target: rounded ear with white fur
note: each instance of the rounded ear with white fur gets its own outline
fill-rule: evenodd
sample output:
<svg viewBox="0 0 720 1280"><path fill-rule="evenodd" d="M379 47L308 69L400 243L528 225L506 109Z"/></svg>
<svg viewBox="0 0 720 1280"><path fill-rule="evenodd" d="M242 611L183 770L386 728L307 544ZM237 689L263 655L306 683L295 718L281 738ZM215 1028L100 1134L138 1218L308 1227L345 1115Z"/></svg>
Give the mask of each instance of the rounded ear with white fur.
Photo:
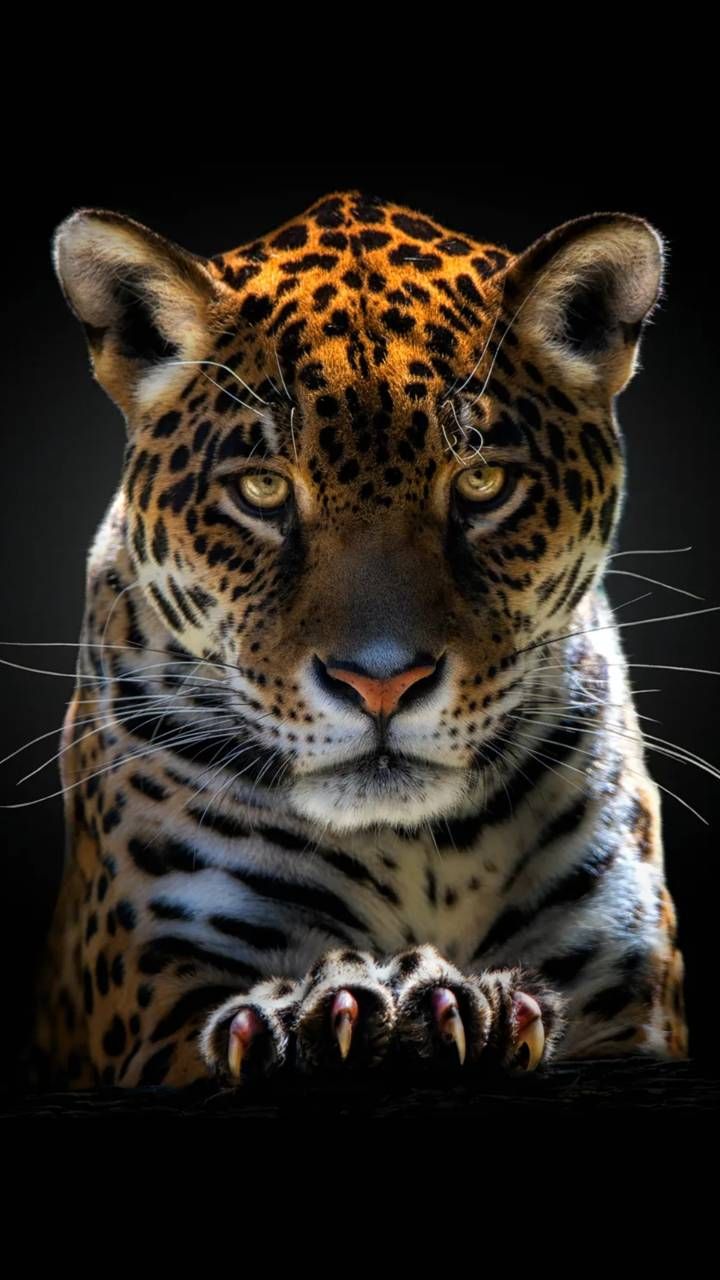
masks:
<svg viewBox="0 0 720 1280"><path fill-rule="evenodd" d="M85 329L97 379L127 415L170 389L168 384L175 381L172 361L202 358L208 353L208 312L216 295L217 286L202 261L130 218L101 210L80 210L60 225L54 238L54 262L66 299Z"/></svg>
<svg viewBox="0 0 720 1280"><path fill-rule="evenodd" d="M567 222L539 240L510 264L505 285L505 296L514 317L513 328L555 364L565 378L580 389L594 386L615 396L632 377L642 326L660 295L663 269L663 243L657 232L643 219L623 214L597 214Z"/></svg>

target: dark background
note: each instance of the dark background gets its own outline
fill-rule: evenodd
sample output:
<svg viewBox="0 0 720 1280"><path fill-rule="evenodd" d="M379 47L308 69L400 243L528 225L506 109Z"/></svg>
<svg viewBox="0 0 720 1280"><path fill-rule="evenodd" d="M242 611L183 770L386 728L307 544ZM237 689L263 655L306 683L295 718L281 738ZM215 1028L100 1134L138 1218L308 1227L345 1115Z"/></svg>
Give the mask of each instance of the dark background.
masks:
<svg viewBox="0 0 720 1280"><path fill-rule="evenodd" d="M645 337L641 372L619 402L629 461L629 491L617 549L693 547L683 555L623 557L612 566L659 578L704 596L706 605L720 603L717 522L720 433L715 404L716 350L714 283L709 276L714 229L702 220L705 197L691 175L638 161L623 174L596 160L572 171L481 164L370 164L198 165L139 173L128 165L103 174L96 166L53 168L51 159L18 175L24 193L4 226L2 432L3 498L0 504L0 642L22 642L22 647L0 647L5 660L72 673L73 649L32 648L30 642L75 642L82 617L85 553L119 478L124 436L121 415L90 378L84 338L62 299L49 262L51 230L74 208L91 205L124 211L201 255L222 251L270 230L331 190L356 186L418 209L454 230L519 250L557 223L597 210L615 209L645 216L668 238L670 254L665 299ZM715 946L720 878L717 845L720 787L708 774L652 754L655 778L706 816L707 828L669 795L664 800L668 880L678 908L688 975L687 990L693 1054L710 1054L715 1044ZM30 1005L32 965L46 929L62 864L62 805L57 797L24 809L0 811L1 969L5 981L3 1023L19 1043ZM715 738L720 678L702 674L636 670L635 688L659 690L639 697L639 710L662 721L649 730L720 764ZM0 757L40 734L60 728L73 680L0 668ZM720 614L629 628L622 632L630 660L719 669ZM19 788L16 781L59 749L54 735L0 766L0 804L43 797L60 786L55 764ZM615 604L652 590L652 596L620 611L621 622L702 608L703 603L615 575L607 580Z"/></svg>

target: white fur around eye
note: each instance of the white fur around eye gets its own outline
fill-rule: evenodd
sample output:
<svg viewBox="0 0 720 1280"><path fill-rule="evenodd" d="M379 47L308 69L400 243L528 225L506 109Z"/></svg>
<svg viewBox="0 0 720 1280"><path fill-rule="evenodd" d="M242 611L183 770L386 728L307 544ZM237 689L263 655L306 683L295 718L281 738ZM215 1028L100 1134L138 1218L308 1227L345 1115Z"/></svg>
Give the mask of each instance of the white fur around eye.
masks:
<svg viewBox="0 0 720 1280"><path fill-rule="evenodd" d="M489 505L489 510L484 510L483 505L478 502L475 513L470 514L466 528L466 536L472 541L478 540L503 524L518 508L525 499L528 489L528 483L527 478L521 475L513 485L508 495L507 501L501 502L498 506Z"/></svg>
<svg viewBox="0 0 720 1280"><path fill-rule="evenodd" d="M229 491L225 489L220 499L219 506L227 515L237 523L244 526L260 538L277 546L281 545L284 541L284 535L273 519L272 512L255 516L249 514L240 507L239 502L233 500Z"/></svg>

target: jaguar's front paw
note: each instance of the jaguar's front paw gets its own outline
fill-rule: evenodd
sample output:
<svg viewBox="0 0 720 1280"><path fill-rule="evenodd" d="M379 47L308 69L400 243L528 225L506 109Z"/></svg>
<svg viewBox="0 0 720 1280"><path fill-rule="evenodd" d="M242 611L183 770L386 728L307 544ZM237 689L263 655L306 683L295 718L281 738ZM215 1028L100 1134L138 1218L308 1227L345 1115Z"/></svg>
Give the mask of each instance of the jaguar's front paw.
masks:
<svg viewBox="0 0 720 1280"><path fill-rule="evenodd" d="M463 973L448 962L431 946L422 946L392 958L385 973L395 992L397 1004L397 1037L401 1050L428 1063L454 1067L480 1065L524 1072L534 1070L551 1056L562 1023L561 999L520 970L496 970L476 975Z"/></svg>
<svg viewBox="0 0 720 1280"><path fill-rule="evenodd" d="M286 1065L305 1072L347 1067L373 1067L386 1055L394 1030L395 1012L392 994L378 978L375 962L369 954L348 950L327 952L301 981L279 980L262 982L245 994L233 997L213 1013L202 1032L200 1048L206 1062L214 1072L236 1083L257 1079Z"/></svg>
<svg viewBox="0 0 720 1280"><path fill-rule="evenodd" d="M304 1070L350 1066L374 1067L385 1057L392 1039L395 1021L395 1009L392 994L379 978L376 963L369 954L347 949L328 953L311 969L294 1025L297 1065Z"/></svg>
<svg viewBox="0 0 720 1280"><path fill-rule="evenodd" d="M298 984L286 979L261 983L246 994L234 996L213 1012L206 1023L200 1038L200 1052L213 1073L237 1083L269 1074L282 1065L287 1059L291 1043L291 1034L298 998Z"/></svg>
<svg viewBox="0 0 720 1280"><path fill-rule="evenodd" d="M349 949L327 952L302 980L269 980L230 1000L213 1013L201 1034L200 1049L211 1070L235 1083L256 1079L284 1066L305 1072L375 1067L385 1059L420 1062L457 1069L476 1066L526 1072L549 1060L563 1025L561 998L519 968L464 974L443 958L431 945L414 947L380 963L369 954Z"/></svg>
<svg viewBox="0 0 720 1280"><path fill-rule="evenodd" d="M485 1055L485 1062L489 1067L517 1073L530 1072L551 1061L565 1025L564 1011L565 1001L560 995L534 975L520 968L484 971L474 979L487 1000L492 1012L492 1024Z"/></svg>

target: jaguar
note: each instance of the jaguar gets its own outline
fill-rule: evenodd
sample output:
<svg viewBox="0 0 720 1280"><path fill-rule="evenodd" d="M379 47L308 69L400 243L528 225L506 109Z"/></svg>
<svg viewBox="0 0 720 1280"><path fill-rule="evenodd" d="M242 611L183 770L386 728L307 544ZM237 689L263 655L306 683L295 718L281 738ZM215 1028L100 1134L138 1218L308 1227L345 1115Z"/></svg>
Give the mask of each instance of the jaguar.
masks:
<svg viewBox="0 0 720 1280"><path fill-rule="evenodd" d="M120 485L92 546L74 692L60 750L67 833L66 863L39 983L35 1039L38 1061L65 1087L184 1085L212 1076L233 1087L274 1074L437 1068L465 1077L525 1073L563 1057L686 1054L682 961L664 868L658 786L651 778L617 623L602 585L625 493L623 447L614 403L635 370L641 334L662 290L663 239L642 217L606 212L567 221L518 254L449 230L425 214L351 190L327 195L274 231L211 259L189 253L126 215L92 208L73 213L56 232L53 257L62 289L87 338L95 377L125 415L128 437Z"/></svg>

